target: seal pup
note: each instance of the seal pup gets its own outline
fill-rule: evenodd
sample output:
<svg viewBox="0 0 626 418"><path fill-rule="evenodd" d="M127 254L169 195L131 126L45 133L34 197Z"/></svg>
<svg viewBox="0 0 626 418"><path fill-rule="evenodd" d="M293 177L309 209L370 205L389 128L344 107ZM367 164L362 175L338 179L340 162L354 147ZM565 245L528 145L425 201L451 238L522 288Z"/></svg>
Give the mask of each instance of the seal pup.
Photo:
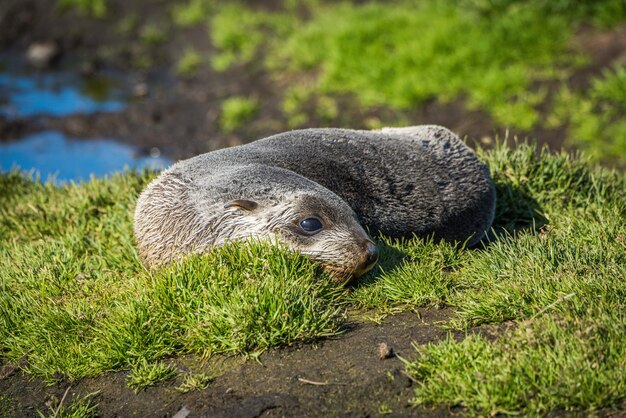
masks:
<svg viewBox="0 0 626 418"><path fill-rule="evenodd" d="M379 131L362 131L330 128L297 130L279 134L247 144L203 154L177 163L160 174L140 195L135 212L135 234L141 257L148 266L162 265L188 253L205 251L230 241L256 238L276 241L312 258L341 279L365 274L377 261L377 250L363 226L373 233L395 237L432 236L436 239L476 244L491 226L495 207L495 190L488 169L454 133L440 126L426 125L406 128L385 128Z"/></svg>

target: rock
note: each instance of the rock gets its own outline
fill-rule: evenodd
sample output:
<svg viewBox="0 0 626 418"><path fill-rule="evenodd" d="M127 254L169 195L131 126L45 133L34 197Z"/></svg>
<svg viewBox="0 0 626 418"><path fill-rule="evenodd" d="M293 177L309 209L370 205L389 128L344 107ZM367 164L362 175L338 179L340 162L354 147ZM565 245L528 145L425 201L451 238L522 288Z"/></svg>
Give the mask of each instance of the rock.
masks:
<svg viewBox="0 0 626 418"><path fill-rule="evenodd" d="M49 67L60 54L60 48L54 41L47 41L45 42L34 42L27 48L26 57L30 65L39 69L44 69Z"/></svg>
<svg viewBox="0 0 626 418"><path fill-rule="evenodd" d="M184 406L171 418L186 418L191 412L186 406Z"/></svg>
<svg viewBox="0 0 626 418"><path fill-rule="evenodd" d="M384 342L383 342L379 344L378 349L378 355L380 360L382 360L393 357L394 355L393 348Z"/></svg>
<svg viewBox="0 0 626 418"><path fill-rule="evenodd" d="M148 85L145 83L137 83L133 88L133 95L136 97L145 97L148 95L149 91Z"/></svg>
<svg viewBox="0 0 626 418"><path fill-rule="evenodd" d="M95 75L99 69L101 65L100 64L97 60L93 59L91 60L85 61L81 64L80 69L80 74L84 77L90 77Z"/></svg>

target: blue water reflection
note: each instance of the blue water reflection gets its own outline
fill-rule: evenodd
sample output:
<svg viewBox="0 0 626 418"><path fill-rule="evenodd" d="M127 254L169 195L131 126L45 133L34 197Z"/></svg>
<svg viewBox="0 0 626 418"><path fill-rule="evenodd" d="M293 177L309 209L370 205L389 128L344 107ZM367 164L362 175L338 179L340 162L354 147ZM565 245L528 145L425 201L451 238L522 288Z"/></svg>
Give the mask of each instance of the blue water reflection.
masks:
<svg viewBox="0 0 626 418"><path fill-rule="evenodd" d="M136 148L107 139L74 140L66 138L62 133L53 131L45 131L28 136L18 141L6 143L0 143L0 170L6 171L17 166L26 171L34 169L39 173L42 180L53 178L58 185L69 181L88 180L91 174L97 177L104 176L113 172L122 170L126 167L162 169L170 165L170 161L159 156L138 156Z"/></svg>
<svg viewBox="0 0 626 418"><path fill-rule="evenodd" d="M122 111L125 107L125 103L119 97L115 97L116 90L110 86L110 81L105 79L96 79L84 80L66 73L37 74L26 76L4 73L0 73L0 115L8 117L26 117L43 115L62 116L79 113L89 113L101 111L108 112Z"/></svg>

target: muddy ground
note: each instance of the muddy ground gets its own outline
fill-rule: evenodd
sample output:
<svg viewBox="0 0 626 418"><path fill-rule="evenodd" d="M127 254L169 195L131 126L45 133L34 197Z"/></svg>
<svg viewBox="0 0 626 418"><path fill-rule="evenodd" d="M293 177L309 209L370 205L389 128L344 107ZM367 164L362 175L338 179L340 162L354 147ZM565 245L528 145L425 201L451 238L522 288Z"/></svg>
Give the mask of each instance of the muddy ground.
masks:
<svg viewBox="0 0 626 418"><path fill-rule="evenodd" d="M182 394L174 388L181 383L174 380L135 393L125 385L125 372L112 373L104 377L82 380L76 383L60 382L52 386L47 386L37 379L31 379L15 370L5 367L5 378L0 381L0 392L7 394L13 399L12 405L3 411L10 416L37 416L36 409L46 410L47 405L56 405L70 387L65 403L71 403L73 396L98 392L92 399L99 404L99 413L103 416L171 416L184 409L190 411L190 416L234 417L281 416L375 416L385 408L397 416L447 416L453 412L445 408L432 409L412 407L409 402L413 394L411 380L402 373L403 363L396 357L379 360L379 343L387 343L398 355L410 358L415 355L411 343L423 344L440 340L450 335L439 326L452 314L449 309L425 310L421 316L411 313L405 313L387 318L381 325L365 322L348 324L344 335L315 344L274 350L264 353L258 362L235 357L220 357L203 361L191 356L171 360L183 371L198 368L218 375L206 390ZM456 338L462 338L463 333L455 333Z"/></svg>
<svg viewBox="0 0 626 418"><path fill-rule="evenodd" d="M171 68L186 45L192 45L204 55L213 51L204 25L189 29L174 28L167 20L167 0L114 0L108 17L100 20L83 17L73 12L58 13L52 0L3 0L0 4L0 53L21 57L33 42L52 41L59 47L60 55L47 70L63 69L78 72L85 77L104 72L122 75L130 102L126 111L58 118L46 117L12 120L0 117L0 141L12 140L32 131L55 129L80 138L114 137L148 150L155 147L174 160L223 147L247 142L287 129L287 119L280 109L280 82L274 81L259 64L252 63L218 74L205 65L192 77L177 77ZM389 317L379 325L365 321L351 323L342 336L299 347L292 347L265 352L258 361L238 358L216 358L205 361L191 356L171 360L182 370L201 368L217 375L206 390L182 394L174 389L180 382L173 380L134 394L125 384L126 371L72 383L61 381L51 386L22 373L17 365L0 365L0 394L9 395L0 404L0 416L38 416L38 411L50 412L66 395L64 405L70 404L75 396L93 393L100 416L185 416L187 410L190 416L243 417L270 416L378 416L387 411L392 416L448 416L463 413L462 409L411 407L414 382L402 374L403 364L397 357L381 360L378 356L379 343L388 343L400 357L412 358L416 354L410 345L439 341L450 334L440 326L454 314L450 309L431 309ZM410 124L432 123L444 125L473 141L488 145L505 130L494 125L486 113L464 109L462 99L445 105L434 101L420 108L401 113L385 108L363 110L348 96L340 100L341 114L331 123L312 118L310 126L330 125L365 129L367 119L376 118L383 122L404 119ZM572 76L575 85L584 85L608 62L626 54L626 26L599 34L588 28L582 28L575 42L593 57L593 64ZM232 133L223 133L218 124L220 104L228 96L253 94L260 98L262 105L254 120ZM132 31L116 30L120 21L132 13L142 22L156 22L167 30L167 41L156 46L138 42ZM516 133L522 136L536 137L556 149L562 145L565 133L561 130ZM275 1L253 2L255 7L277 7ZM149 62L149 69L137 69L137 61ZM484 328L476 332L497 333L499 328ZM462 338L464 333L455 333L454 338Z"/></svg>

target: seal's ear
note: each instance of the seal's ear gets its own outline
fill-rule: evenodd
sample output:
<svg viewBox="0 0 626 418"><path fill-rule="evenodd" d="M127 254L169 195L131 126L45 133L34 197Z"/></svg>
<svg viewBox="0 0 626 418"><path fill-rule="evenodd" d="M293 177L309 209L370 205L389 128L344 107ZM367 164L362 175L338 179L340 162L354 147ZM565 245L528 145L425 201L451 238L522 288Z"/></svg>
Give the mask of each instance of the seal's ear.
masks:
<svg viewBox="0 0 626 418"><path fill-rule="evenodd" d="M224 208L228 208L235 207L243 209L248 211L252 211L256 209L259 205L257 202L249 200L241 199L237 199L229 202L224 205Z"/></svg>

